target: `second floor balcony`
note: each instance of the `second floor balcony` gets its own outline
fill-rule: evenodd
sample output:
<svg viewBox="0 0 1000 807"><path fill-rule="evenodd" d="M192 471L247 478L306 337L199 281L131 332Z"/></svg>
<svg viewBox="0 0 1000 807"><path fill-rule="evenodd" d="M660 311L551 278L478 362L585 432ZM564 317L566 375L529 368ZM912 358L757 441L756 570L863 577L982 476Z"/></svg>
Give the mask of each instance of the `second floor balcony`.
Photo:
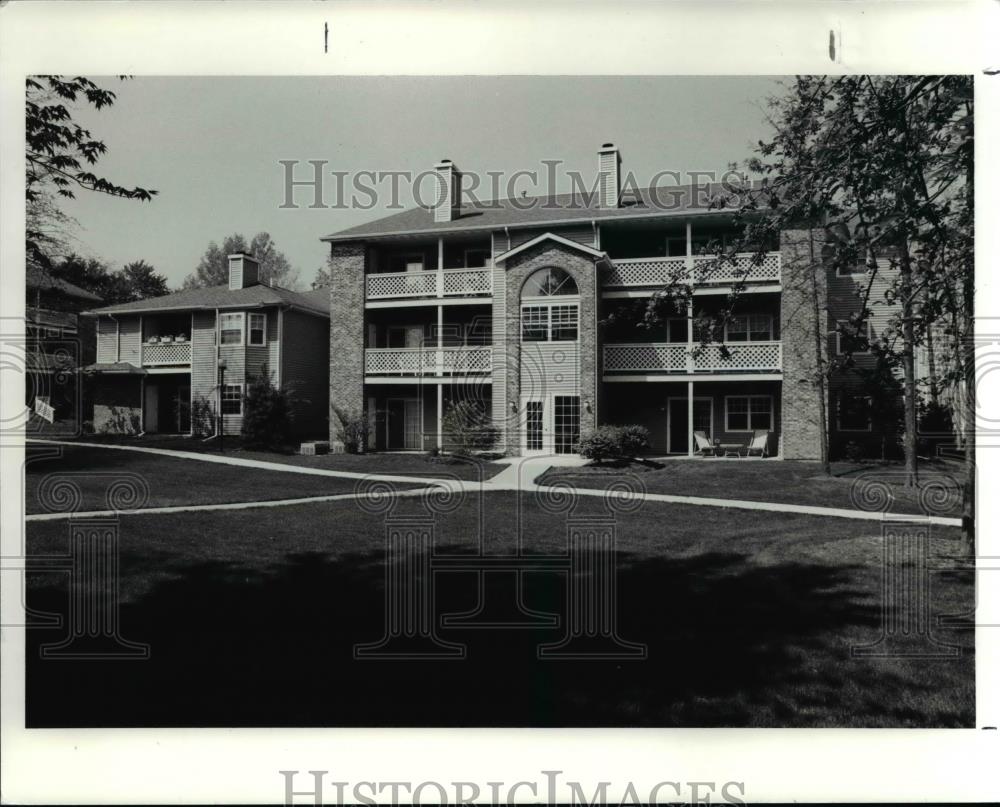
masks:
<svg viewBox="0 0 1000 807"><path fill-rule="evenodd" d="M679 375L741 373L776 373L782 370L782 343L778 341L766 341L703 345L686 343L635 343L605 344L603 352L605 374L612 375L643 374L675 374Z"/></svg>
<svg viewBox="0 0 1000 807"><path fill-rule="evenodd" d="M160 338L156 341L147 341L142 344L141 356L142 366L187 366L191 365L192 349L191 343L185 339L170 338L168 342L165 338Z"/></svg>
<svg viewBox="0 0 1000 807"><path fill-rule="evenodd" d="M476 375L489 374L492 369L492 349L488 346L471 345L467 346L401 348L366 348L365 353L365 376L410 377L420 377Z"/></svg>
<svg viewBox="0 0 1000 807"><path fill-rule="evenodd" d="M769 252L759 256L752 253L737 254L732 260L723 260L715 256L692 256L616 259L604 282L605 289L622 288L656 288L672 283L682 283L700 285L730 285L744 282L750 284L766 283L772 284L781 282L781 252Z"/></svg>
<svg viewBox="0 0 1000 807"><path fill-rule="evenodd" d="M492 294L492 273L489 267L474 267L470 268L459 268L436 271L427 270L404 272L371 273L366 276L366 300L385 300L396 299L466 297L488 296Z"/></svg>

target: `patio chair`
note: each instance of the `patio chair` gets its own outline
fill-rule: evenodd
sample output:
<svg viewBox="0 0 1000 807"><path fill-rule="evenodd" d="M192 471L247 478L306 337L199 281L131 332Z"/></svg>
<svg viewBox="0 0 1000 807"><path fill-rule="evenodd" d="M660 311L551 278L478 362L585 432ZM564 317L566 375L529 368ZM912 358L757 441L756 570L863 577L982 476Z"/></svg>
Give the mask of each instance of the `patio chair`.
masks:
<svg viewBox="0 0 1000 807"><path fill-rule="evenodd" d="M769 456L768 449L768 445L769 431L765 430L754 430L753 436L747 449L746 457L749 457L758 452L762 459Z"/></svg>
<svg viewBox="0 0 1000 807"><path fill-rule="evenodd" d="M716 451L714 446L707 436L704 431L697 430L693 432L697 451L702 456L715 456Z"/></svg>

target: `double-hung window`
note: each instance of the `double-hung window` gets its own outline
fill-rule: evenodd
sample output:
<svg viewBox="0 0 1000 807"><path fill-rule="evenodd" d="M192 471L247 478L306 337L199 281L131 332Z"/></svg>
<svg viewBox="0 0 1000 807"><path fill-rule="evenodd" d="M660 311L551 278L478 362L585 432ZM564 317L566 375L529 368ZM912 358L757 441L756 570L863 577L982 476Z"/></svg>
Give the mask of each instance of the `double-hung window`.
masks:
<svg viewBox="0 0 1000 807"><path fill-rule="evenodd" d="M726 430L730 432L738 432L758 430L773 430L773 404L772 397L768 395L747 395L743 396L726 396Z"/></svg>
<svg viewBox="0 0 1000 807"><path fill-rule="evenodd" d="M734 315L726 325L726 342L754 342L769 341L773 339L772 316L764 314Z"/></svg>
<svg viewBox="0 0 1000 807"><path fill-rule="evenodd" d="M836 353L840 355L869 352L877 337L874 327L870 321L866 321L859 324L844 320L837 320Z"/></svg>
<svg viewBox="0 0 1000 807"><path fill-rule="evenodd" d="M579 307L575 304L530 304L522 306L522 340L528 342L576 341L578 337Z"/></svg>
<svg viewBox="0 0 1000 807"><path fill-rule="evenodd" d="M251 346L264 346L266 343L266 315L262 313L251 313L249 316L249 324L248 333L249 339L248 344Z"/></svg>
<svg viewBox="0 0 1000 807"><path fill-rule="evenodd" d="M242 415L242 402L243 396L242 385L238 384L225 384L222 389L221 406L222 415Z"/></svg>
<svg viewBox="0 0 1000 807"><path fill-rule="evenodd" d="M238 313L224 313L220 315L220 345L243 345L244 319L244 312Z"/></svg>

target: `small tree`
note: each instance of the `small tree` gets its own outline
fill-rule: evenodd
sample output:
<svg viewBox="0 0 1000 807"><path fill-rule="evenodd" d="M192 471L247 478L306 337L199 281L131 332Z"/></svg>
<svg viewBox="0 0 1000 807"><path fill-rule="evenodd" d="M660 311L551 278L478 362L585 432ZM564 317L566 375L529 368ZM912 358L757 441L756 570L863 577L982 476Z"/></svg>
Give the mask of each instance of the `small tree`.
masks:
<svg viewBox="0 0 1000 807"><path fill-rule="evenodd" d="M250 447L260 447L276 449L285 447L291 440L292 409L288 394L275 386L272 382L265 363L261 369L261 373L250 380L244 400L241 434L244 444Z"/></svg>
<svg viewBox="0 0 1000 807"><path fill-rule="evenodd" d="M442 431L455 446L455 453L468 455L476 451L491 450L499 439L499 431L483 408L471 400L451 403L442 418Z"/></svg>
<svg viewBox="0 0 1000 807"><path fill-rule="evenodd" d="M334 406L334 412L338 420L337 429L337 435L344 447L344 452L353 454L364 453L367 449L369 441L371 425L369 419L363 411L350 411Z"/></svg>

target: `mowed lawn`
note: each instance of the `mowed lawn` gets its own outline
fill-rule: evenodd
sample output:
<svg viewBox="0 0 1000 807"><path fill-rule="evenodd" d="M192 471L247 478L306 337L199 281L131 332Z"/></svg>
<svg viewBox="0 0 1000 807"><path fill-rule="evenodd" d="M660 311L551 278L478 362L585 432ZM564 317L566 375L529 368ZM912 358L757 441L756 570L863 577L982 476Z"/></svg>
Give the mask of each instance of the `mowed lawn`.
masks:
<svg viewBox="0 0 1000 807"><path fill-rule="evenodd" d="M537 613L565 616L567 572L536 570L522 573L522 609L515 606L515 572L488 572L480 586L476 572L445 569L434 572L434 621L441 641L466 646L464 660L355 660L354 645L378 642L385 633L385 531L435 526L436 556L565 554L569 529L605 524L610 513L599 498L582 497L572 512L559 511L560 500L527 494L489 493L450 502L400 498L389 512L372 513L345 502L240 511L121 518L121 630L124 638L151 645L149 661L44 661L38 646L64 638L59 629L30 629L27 659L27 726L972 726L974 722L974 656L972 632L933 626L935 640L960 647L958 658L852 658L851 648L880 638L882 536L877 522L648 503L632 513L617 513L618 631L622 639L647 646L646 660L540 660L538 646L560 641L563 629L535 623ZM973 609L973 578L953 559L960 546L957 529L931 529L931 616L966 614ZM66 575L45 573L29 577L28 605L40 611L66 613ZM28 523L29 552L43 554L66 552L66 522ZM520 622L519 628L439 626L441 615L476 611L484 623Z"/></svg>
<svg viewBox="0 0 1000 807"><path fill-rule="evenodd" d="M418 477L451 478L467 481L487 480L508 467L503 464L471 457L447 456L434 457L422 452L377 452L359 455L346 454L302 455L288 451L274 451L249 449L242 446L238 437L227 437L223 444L223 454L227 456L304 467L359 473L405 475ZM220 454L218 441L171 435L148 435L141 437L122 435L87 435L79 438L68 438L72 441L157 448L198 453Z"/></svg>
<svg viewBox="0 0 1000 807"><path fill-rule="evenodd" d="M359 480L251 468L112 449L30 444L26 448L25 473L25 509L27 513L60 512L68 508L79 511L272 500L353 493L358 488ZM400 482L399 488L420 487ZM138 492L137 498L132 498L129 488Z"/></svg>
<svg viewBox="0 0 1000 807"><path fill-rule="evenodd" d="M650 493L797 504L866 511L943 516L961 516L961 488L965 476L960 463L944 461L921 462L917 488L905 488L901 464L833 463L831 476L825 476L819 463L775 460L696 460L677 459L646 463L631 463L625 468L609 463L573 468L553 468L537 479L540 484L567 483L579 488L605 488L627 478L633 487Z"/></svg>

